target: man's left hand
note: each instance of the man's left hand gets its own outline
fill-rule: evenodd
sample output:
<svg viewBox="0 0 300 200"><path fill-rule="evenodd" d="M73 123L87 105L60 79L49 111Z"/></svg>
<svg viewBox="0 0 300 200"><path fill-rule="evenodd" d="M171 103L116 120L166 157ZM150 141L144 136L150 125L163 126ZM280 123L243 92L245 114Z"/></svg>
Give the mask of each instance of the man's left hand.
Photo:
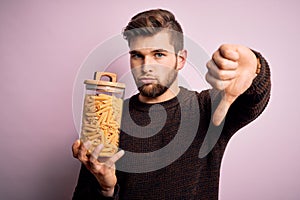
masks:
<svg viewBox="0 0 300 200"><path fill-rule="evenodd" d="M214 53L211 60L207 64L208 71L206 75L206 79L211 86L215 89L222 91L222 98L220 102L213 115L213 123L217 126L221 124L226 115L231 104L235 101L237 97L246 91L250 86L252 82L256 75L257 59L254 53L248 48L240 45L224 44Z"/></svg>

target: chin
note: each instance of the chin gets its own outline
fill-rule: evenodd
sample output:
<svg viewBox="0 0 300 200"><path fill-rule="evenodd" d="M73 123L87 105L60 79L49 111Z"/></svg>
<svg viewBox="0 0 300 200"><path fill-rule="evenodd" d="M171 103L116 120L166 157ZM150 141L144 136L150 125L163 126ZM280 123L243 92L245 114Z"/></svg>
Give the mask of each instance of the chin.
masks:
<svg viewBox="0 0 300 200"><path fill-rule="evenodd" d="M160 85L158 84L146 84L148 85L144 85L138 88L140 92L141 95L145 97L155 98L163 94L168 88Z"/></svg>

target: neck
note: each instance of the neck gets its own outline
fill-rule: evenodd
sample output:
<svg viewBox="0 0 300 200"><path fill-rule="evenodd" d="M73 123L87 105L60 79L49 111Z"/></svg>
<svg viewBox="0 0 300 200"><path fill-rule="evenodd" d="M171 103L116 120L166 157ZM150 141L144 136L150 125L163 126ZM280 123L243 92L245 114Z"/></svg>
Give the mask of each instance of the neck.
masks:
<svg viewBox="0 0 300 200"><path fill-rule="evenodd" d="M148 97L142 96L140 93L139 98L139 100L144 103L154 104L155 103L159 103L170 100L171 99L177 96L180 90L180 89L177 83L177 80L174 81L174 82L168 90L161 95L157 97L151 98L153 97Z"/></svg>

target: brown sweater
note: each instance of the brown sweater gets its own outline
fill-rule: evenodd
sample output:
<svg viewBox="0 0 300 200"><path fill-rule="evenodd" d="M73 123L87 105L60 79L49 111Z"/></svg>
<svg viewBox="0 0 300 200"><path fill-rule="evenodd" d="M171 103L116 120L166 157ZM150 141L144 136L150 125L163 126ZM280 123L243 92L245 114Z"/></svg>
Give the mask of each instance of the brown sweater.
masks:
<svg viewBox="0 0 300 200"><path fill-rule="evenodd" d="M145 159L132 158L124 156L117 164L117 172L118 184L115 189L115 197L108 198L101 195L101 189L95 178L86 168L82 166L73 199L100 199L141 200L172 199L218 200L218 195L220 168L222 159L226 146L233 135L241 128L259 116L266 106L270 97L270 91L271 87L269 66L265 60L260 54L255 52L262 65L261 71L247 91L240 96L231 106L225 120L221 126L215 127L210 123L211 116L220 98L218 93L211 90L205 90L200 93L181 88L177 97L162 103L160 107L153 107L153 105L139 102L137 94L124 103L123 124L120 140L120 148L128 152L143 153ZM153 121L163 121L163 128L153 126ZM141 132L142 137L133 137L132 132ZM152 117L148 116L150 107ZM160 151L164 147L169 147L164 151ZM157 152L157 154L146 154L150 152ZM132 119L135 125L132 127ZM185 141L187 137L189 141Z"/></svg>

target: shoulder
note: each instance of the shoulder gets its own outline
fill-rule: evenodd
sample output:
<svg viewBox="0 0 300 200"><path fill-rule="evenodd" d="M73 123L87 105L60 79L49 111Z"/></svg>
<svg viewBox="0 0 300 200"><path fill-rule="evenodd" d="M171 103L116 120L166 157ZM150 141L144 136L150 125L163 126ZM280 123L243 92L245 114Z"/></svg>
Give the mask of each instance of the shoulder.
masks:
<svg viewBox="0 0 300 200"><path fill-rule="evenodd" d="M198 91L190 90L183 87L180 87L180 94L177 96L180 96L187 102L193 98L191 97L196 97L199 103L199 104L204 105L210 104L211 98L215 95L211 90L205 89L207 90Z"/></svg>

